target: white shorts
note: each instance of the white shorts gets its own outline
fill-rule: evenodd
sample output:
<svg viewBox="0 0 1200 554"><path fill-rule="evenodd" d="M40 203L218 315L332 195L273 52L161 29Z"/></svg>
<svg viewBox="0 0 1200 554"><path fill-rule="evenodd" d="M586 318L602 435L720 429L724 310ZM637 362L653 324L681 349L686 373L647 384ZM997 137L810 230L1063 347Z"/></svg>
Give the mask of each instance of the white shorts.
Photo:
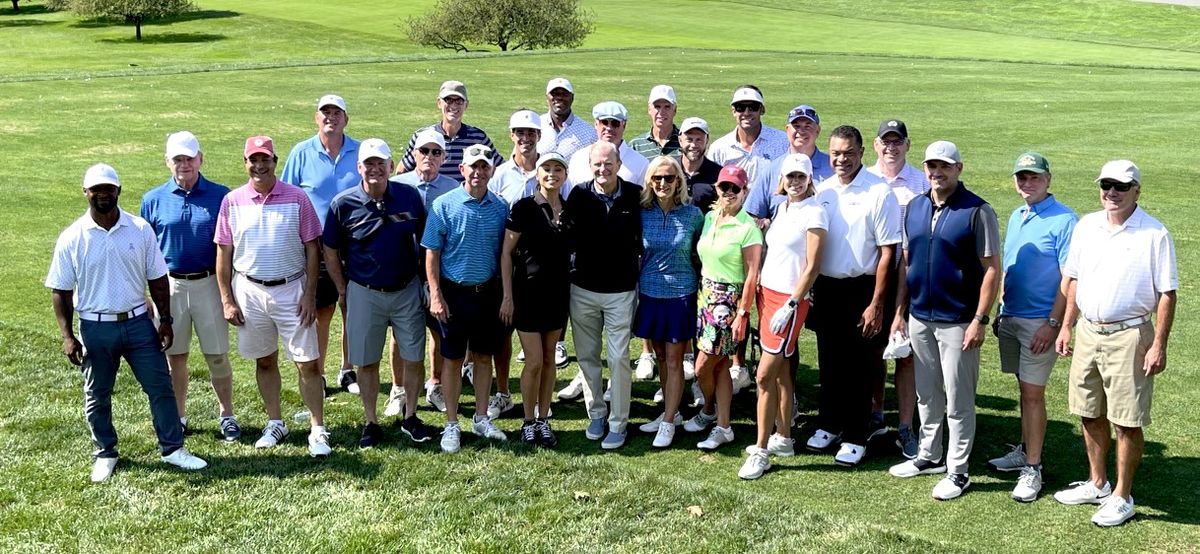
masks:
<svg viewBox="0 0 1200 554"><path fill-rule="evenodd" d="M188 280L169 278L170 292L170 311L173 318L174 343L166 352L167 356L189 353L193 326L199 341L201 352L206 355L226 355L230 349L228 326L224 316L217 283L215 275L195 280Z"/></svg>
<svg viewBox="0 0 1200 554"><path fill-rule="evenodd" d="M301 325L298 310L304 291L305 276L283 285L268 287L249 281L243 274L236 274L232 284L235 299L241 310L245 321L243 325L237 326L238 350L243 357L254 359L265 357L277 351L280 338L284 342L286 358L298 362L316 361L319 356L316 324Z"/></svg>

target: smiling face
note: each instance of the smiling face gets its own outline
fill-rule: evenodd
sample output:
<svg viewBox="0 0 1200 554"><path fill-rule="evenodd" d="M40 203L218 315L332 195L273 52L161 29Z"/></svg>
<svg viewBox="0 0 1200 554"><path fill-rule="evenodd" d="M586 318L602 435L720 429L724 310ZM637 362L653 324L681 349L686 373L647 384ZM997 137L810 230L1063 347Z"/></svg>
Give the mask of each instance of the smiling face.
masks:
<svg viewBox="0 0 1200 554"><path fill-rule="evenodd" d="M726 213L737 213L741 208L747 193L746 189L735 183L727 182L719 182L716 187L719 197L719 202Z"/></svg>
<svg viewBox="0 0 1200 554"><path fill-rule="evenodd" d="M700 162L704 157L708 141L708 135L699 129L690 129L679 136L679 140L683 156L692 162Z"/></svg>
<svg viewBox="0 0 1200 554"><path fill-rule="evenodd" d="M904 163L911 144L908 139L901 138L898 133L890 132L881 137L875 138L873 145L879 159L886 165L890 166Z"/></svg>
<svg viewBox="0 0 1200 554"><path fill-rule="evenodd" d="M652 192L660 204L674 204L678 194L679 188L682 185L681 178L675 171L673 165L665 163L660 163L651 174L648 186L650 186Z"/></svg>
<svg viewBox="0 0 1200 554"><path fill-rule="evenodd" d="M957 184L963 168L962 163L952 163L942 160L933 159L924 162L926 174L932 188L939 193L948 193L953 190Z"/></svg>
<svg viewBox="0 0 1200 554"><path fill-rule="evenodd" d="M273 186L275 182L275 172L277 164L277 158L265 153L255 153L245 160L245 167L250 178L253 183L261 186Z"/></svg>
<svg viewBox="0 0 1200 554"><path fill-rule="evenodd" d="M558 119L564 119L571 114L574 98L574 94L560 87L552 90L546 95L548 107L551 114Z"/></svg>
<svg viewBox="0 0 1200 554"><path fill-rule="evenodd" d="M660 99L648 105L648 115L654 127L668 127L673 124L676 113L676 106L669 101L664 99Z"/></svg>
<svg viewBox="0 0 1200 554"><path fill-rule="evenodd" d="M493 171L493 167L483 160L478 160L470 166L459 164L460 171L464 178L465 184L470 188L472 192L486 192L486 187L488 182L491 178Z"/></svg>
<svg viewBox="0 0 1200 554"><path fill-rule="evenodd" d="M442 114L443 122L456 124L460 123L467 107L469 103L463 98L456 95L451 95L444 98L438 99L437 104Z"/></svg>
<svg viewBox="0 0 1200 554"><path fill-rule="evenodd" d="M565 166L557 161L549 161L538 167L537 172L537 182L543 189L552 192L558 191L566 180L567 170Z"/></svg>
<svg viewBox="0 0 1200 554"><path fill-rule="evenodd" d="M84 190L84 194L88 201L90 208L98 214L107 214L116 209L121 187L111 184L98 184Z"/></svg>
<svg viewBox="0 0 1200 554"><path fill-rule="evenodd" d="M391 160L377 157L372 157L358 163L358 170L363 182L370 186L386 186L388 178L391 174L393 165Z"/></svg>
<svg viewBox="0 0 1200 554"><path fill-rule="evenodd" d="M589 153L589 168L596 185L606 188L615 182L617 178L617 173L620 167L620 162L615 148L610 147L606 148L593 147Z"/></svg>
<svg viewBox="0 0 1200 554"><path fill-rule="evenodd" d="M1014 176L1015 189L1027 205L1032 205L1042 201L1048 196L1048 190L1051 180L1052 175L1048 172L1039 173L1031 171L1021 171Z"/></svg>
<svg viewBox="0 0 1200 554"><path fill-rule="evenodd" d="M1123 219L1133 212L1136 207L1136 203L1140 195L1140 184L1132 184L1125 192L1117 189L1126 185L1114 180L1102 180L1101 184L1100 197L1102 208L1112 216L1116 215ZM1107 191L1102 187L1112 185Z"/></svg>
<svg viewBox="0 0 1200 554"><path fill-rule="evenodd" d="M737 127L745 131L754 131L759 129L761 125L761 117L764 111L764 107L761 103L750 101L742 101L731 105L731 111Z"/></svg>
<svg viewBox="0 0 1200 554"><path fill-rule="evenodd" d="M319 132L329 136L339 136L343 134L344 130L348 123L348 114L336 105L326 105L317 110L314 117Z"/></svg>
<svg viewBox="0 0 1200 554"><path fill-rule="evenodd" d="M181 154L174 157L166 159L166 165L171 172L172 177L177 184L186 189L190 189L198 180L199 172L203 159L203 153L197 153L197 156L193 157Z"/></svg>
<svg viewBox="0 0 1200 554"><path fill-rule="evenodd" d="M805 198L811 185L811 178L800 171L796 171L784 176L783 177L784 190L788 196L789 200L796 200Z"/></svg>
<svg viewBox="0 0 1200 554"><path fill-rule="evenodd" d="M836 175L844 179L851 178L860 168L864 148L851 138L835 136L830 139L829 153L830 161Z"/></svg>
<svg viewBox="0 0 1200 554"><path fill-rule="evenodd" d="M536 156L536 149L537 143L540 138L540 130L528 128L516 128L510 130L510 137L514 144L516 151L520 152L525 158L532 158Z"/></svg>
<svg viewBox="0 0 1200 554"><path fill-rule="evenodd" d="M820 132L820 125L811 120L806 117L799 117L787 126L787 135L790 142L790 147L792 152L801 152L808 153L810 149L816 148L815 142Z"/></svg>

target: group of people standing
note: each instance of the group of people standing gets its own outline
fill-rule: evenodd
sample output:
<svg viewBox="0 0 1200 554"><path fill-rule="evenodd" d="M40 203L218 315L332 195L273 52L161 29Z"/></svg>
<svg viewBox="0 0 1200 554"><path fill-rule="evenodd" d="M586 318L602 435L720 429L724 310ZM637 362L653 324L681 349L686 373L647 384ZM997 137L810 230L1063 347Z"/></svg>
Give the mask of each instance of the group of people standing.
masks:
<svg viewBox="0 0 1200 554"><path fill-rule="evenodd" d="M190 470L207 464L183 448L190 334L197 333L218 401L220 434L230 442L242 436L233 408L228 323L237 328L239 354L252 360L268 420L255 447L273 448L290 434L281 414L278 344L297 367L313 457L332 453L323 415L330 322L338 311L343 319L338 387L361 394L365 421L359 445L370 448L384 439L377 412L381 359L390 356L392 386L383 416L401 416L401 430L416 443L435 435L416 415L419 392L447 416L440 448L455 453L463 441L458 405L465 377L476 387L469 431L486 440L508 440L496 421L515 405L508 387L514 330L521 346L522 442L548 448L558 443L550 418L557 367L565 365L564 329L570 324L580 373L557 397L582 396L589 421L584 435L609 450L627 443L632 379L659 375L661 415L641 426L657 449L671 446L678 430L708 434L697 446L711 451L733 441L730 399L750 378L742 360L754 327L763 354L755 373L757 434L737 475L759 479L775 457L794 456L795 380L801 327L815 331L820 384L817 426L804 445L843 466L859 466L873 438L884 436L883 397L887 358L896 358L897 445L906 460L889 469L897 477L945 473L931 494L946 501L968 489L981 346L989 329L999 337L1002 370L1017 375L1021 400L1022 442L988 466L1021 473L1012 497L1032 502L1041 490L1046 385L1057 355L1071 355L1071 329L1078 328L1071 374L1070 410L1082 419L1092 475L1054 496L1064 504L1100 503L1096 524L1117 525L1134 514L1130 489L1149 415L1153 376L1164 368L1177 284L1173 243L1163 226L1139 208L1141 171L1126 159L1106 163L1098 179L1103 210L1079 220L1050 193L1050 163L1035 151L1020 155L1011 174L1024 204L1012 213L1002 244L995 210L963 184L961 152L947 140L929 144L919 169L907 163L910 139L904 121L884 120L871 141L879 160L867 168L863 135L852 125L834 128L825 153L817 147L821 117L807 104L788 111L784 131L763 124L766 102L757 86L738 86L729 105L736 128L710 143L708 122L692 116L675 125L677 98L670 85L655 86L647 99L651 131L626 142L627 109L615 101L595 105L590 125L573 113L574 87L558 77L546 83L547 114L521 109L509 118L512 156L505 162L485 132L462 121L469 100L464 83L447 80L437 92L441 121L415 132L399 160L383 139L354 140L344 133L350 117L344 99L329 94L316 102L317 135L293 147L277 177L278 156L270 136L249 137L242 152L249 182L233 191L202 177L200 141L186 130L168 136L165 158L172 177L143 196L140 218L117 208L121 182L111 167L98 163L83 178L90 211L60 235L47 280L68 359L83 368L87 418L96 446L92 480L104 481L118 459L109 398L120 356L126 358L150 400L164 461ZM1111 423L1117 426L1118 481L1111 486L1104 467ZM697 413L681 415L686 380L693 379ZM627 353L634 334L646 344L635 374ZM433 372L425 381L427 328ZM79 314L82 344L75 337L72 314ZM988 317L999 294L997 321Z"/></svg>

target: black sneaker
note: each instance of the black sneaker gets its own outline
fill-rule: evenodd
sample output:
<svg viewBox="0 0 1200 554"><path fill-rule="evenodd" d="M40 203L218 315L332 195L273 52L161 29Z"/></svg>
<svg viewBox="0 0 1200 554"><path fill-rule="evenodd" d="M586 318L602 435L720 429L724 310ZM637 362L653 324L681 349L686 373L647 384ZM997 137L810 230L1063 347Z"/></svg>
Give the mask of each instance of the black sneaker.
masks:
<svg viewBox="0 0 1200 554"><path fill-rule="evenodd" d="M539 419L535 422L538 441L539 446L550 448L556 446L558 442L557 438L552 430L548 419Z"/></svg>
<svg viewBox="0 0 1200 554"><path fill-rule="evenodd" d="M365 449L368 448L372 448L382 442L383 438L383 432L381 427L377 423L369 422L364 427L362 437L360 440L360 447Z"/></svg>
<svg viewBox="0 0 1200 554"><path fill-rule="evenodd" d="M529 446L535 446L538 442L539 436L539 424L533 421L526 421L522 424L521 431L522 442Z"/></svg>
<svg viewBox="0 0 1200 554"><path fill-rule="evenodd" d="M242 433L242 431L234 416L227 417L220 417L219 424L222 438L227 442L233 442L238 440Z"/></svg>
<svg viewBox="0 0 1200 554"><path fill-rule="evenodd" d="M357 393L358 388L357 383L357 377L356 372L352 369L343 369L339 371L338 380L338 387L353 393Z"/></svg>
<svg viewBox="0 0 1200 554"><path fill-rule="evenodd" d="M433 435L418 417L415 414L404 419L401 424L401 428L404 434L410 438L414 442L419 443L423 443L431 440Z"/></svg>

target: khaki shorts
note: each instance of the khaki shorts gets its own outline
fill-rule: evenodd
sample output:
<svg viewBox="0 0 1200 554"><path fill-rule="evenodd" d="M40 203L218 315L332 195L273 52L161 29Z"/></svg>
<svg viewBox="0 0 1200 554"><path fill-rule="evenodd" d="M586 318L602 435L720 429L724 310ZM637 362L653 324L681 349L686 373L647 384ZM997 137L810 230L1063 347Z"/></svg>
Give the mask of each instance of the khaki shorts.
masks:
<svg viewBox="0 0 1200 554"><path fill-rule="evenodd" d="M1153 388L1153 377L1147 377L1142 369L1145 355L1153 341L1154 333L1153 325L1149 322L1107 335L1099 334L1090 323L1081 319L1076 329L1076 340L1070 373L1069 404L1071 413L1086 418L1106 417L1110 422L1123 427L1144 427L1150 424L1151 400Z"/></svg>
<svg viewBox="0 0 1200 554"><path fill-rule="evenodd" d="M1053 338L1047 349L1040 354L1033 354L1030 347L1033 337L1037 330L1048 321L1044 318L1021 318L1009 316L1000 317L998 329L998 338L1001 367L1002 372L1016 375L1021 382L1045 387L1058 357L1054 349Z"/></svg>
<svg viewBox="0 0 1200 554"><path fill-rule="evenodd" d="M185 354L189 352L193 327L199 340L201 352L206 355L217 355L228 354L230 350L228 324L225 319L215 275L195 280L188 280L169 278L170 292L170 309L173 320L174 343L166 352L167 356Z"/></svg>

